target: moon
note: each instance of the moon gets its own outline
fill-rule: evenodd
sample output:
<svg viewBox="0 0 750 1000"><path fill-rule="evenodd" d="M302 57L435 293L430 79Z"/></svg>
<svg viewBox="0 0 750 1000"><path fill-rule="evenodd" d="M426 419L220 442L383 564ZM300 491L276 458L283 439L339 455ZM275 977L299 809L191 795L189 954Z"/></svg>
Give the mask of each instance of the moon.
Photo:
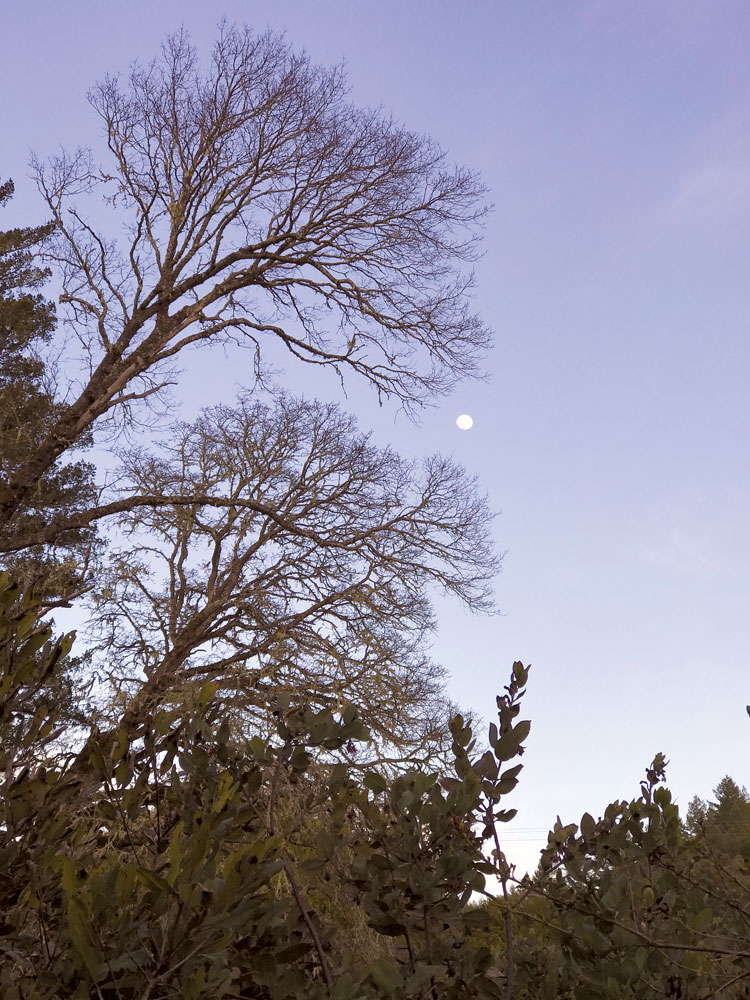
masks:
<svg viewBox="0 0 750 1000"><path fill-rule="evenodd" d="M469 430L473 425L473 420L471 416L467 414L460 414L456 420L456 424L460 430Z"/></svg>

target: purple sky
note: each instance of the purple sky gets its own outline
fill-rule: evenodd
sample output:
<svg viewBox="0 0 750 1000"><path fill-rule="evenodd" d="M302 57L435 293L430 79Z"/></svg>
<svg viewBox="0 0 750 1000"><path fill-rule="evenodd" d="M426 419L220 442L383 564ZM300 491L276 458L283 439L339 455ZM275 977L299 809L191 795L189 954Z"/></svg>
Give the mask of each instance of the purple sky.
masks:
<svg viewBox="0 0 750 1000"><path fill-rule="evenodd" d="M480 477L501 515L494 525L498 544L507 553L497 590L502 617L481 620L441 601L442 628L434 653L451 670L451 694L488 717L514 658L533 663L527 710L534 722L522 781L511 802L521 812L508 831L512 858L527 867L555 816L574 822L585 809L598 815L609 800L635 795L646 764L659 749L670 757L670 784L684 809L694 792L706 798L725 772L750 785L748 770L750 499L747 450L750 289L750 7L745 0L667 3L648 0L473 2L460 9L444 0L243 3L227 0L222 9L229 19L286 30L290 41L324 64L346 60L354 100L383 106L410 128L430 133L455 159L481 171L495 203L478 272L477 306L497 333L489 384L465 386L413 426L354 387L348 404L381 442L391 441L407 455L450 451ZM98 142L99 124L83 96L95 79L155 53L163 36L183 23L207 53L221 8L198 0L116 3L13 4L3 23L0 179L12 175L18 192L0 225L42 220L43 207L26 173L29 147L41 153ZM224 397L237 372L217 358L211 385L188 376L182 388L188 412ZM295 369L286 378L293 391L334 395L335 383ZM475 417L472 431L457 431L454 418L463 411Z"/></svg>

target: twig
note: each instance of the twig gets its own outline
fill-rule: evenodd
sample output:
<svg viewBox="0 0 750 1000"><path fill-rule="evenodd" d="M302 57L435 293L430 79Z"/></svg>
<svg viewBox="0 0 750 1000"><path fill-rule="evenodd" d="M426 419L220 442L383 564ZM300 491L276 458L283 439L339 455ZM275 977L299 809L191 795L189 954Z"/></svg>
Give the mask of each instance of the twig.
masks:
<svg viewBox="0 0 750 1000"><path fill-rule="evenodd" d="M303 897L298 888L287 859L282 857L282 866L288 880L301 914L311 935L329 991L333 988L333 981L329 970L322 943L307 908Z"/></svg>

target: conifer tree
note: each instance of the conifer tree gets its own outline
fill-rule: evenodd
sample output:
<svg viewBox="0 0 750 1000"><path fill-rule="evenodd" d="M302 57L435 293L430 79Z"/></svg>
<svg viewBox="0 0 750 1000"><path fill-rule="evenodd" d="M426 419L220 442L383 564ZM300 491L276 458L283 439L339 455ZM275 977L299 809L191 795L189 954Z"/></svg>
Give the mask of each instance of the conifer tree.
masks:
<svg viewBox="0 0 750 1000"><path fill-rule="evenodd" d="M36 251L52 231L52 223L43 226L0 230L0 495L15 473L48 434L63 408L55 396L54 373L39 355L39 347L49 343L55 328L55 308L38 290L50 273L36 264ZM41 592L48 608L65 603L84 589L96 542L95 527L65 529L55 540L54 547L37 545L21 553L4 555L3 567ZM58 517L67 517L96 501L92 464L78 460L60 459L41 477L11 521L0 529L0 540L44 528ZM0 206L7 204L15 189L11 180L0 184Z"/></svg>

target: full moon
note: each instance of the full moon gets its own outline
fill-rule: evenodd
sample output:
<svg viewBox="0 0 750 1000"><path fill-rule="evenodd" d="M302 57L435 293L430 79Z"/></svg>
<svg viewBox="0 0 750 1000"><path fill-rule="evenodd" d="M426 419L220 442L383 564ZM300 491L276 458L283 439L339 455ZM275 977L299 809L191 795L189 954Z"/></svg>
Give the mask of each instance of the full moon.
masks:
<svg viewBox="0 0 750 1000"><path fill-rule="evenodd" d="M473 420L471 416L467 414L460 414L456 420L456 423L459 429L464 430L469 430L473 425Z"/></svg>

